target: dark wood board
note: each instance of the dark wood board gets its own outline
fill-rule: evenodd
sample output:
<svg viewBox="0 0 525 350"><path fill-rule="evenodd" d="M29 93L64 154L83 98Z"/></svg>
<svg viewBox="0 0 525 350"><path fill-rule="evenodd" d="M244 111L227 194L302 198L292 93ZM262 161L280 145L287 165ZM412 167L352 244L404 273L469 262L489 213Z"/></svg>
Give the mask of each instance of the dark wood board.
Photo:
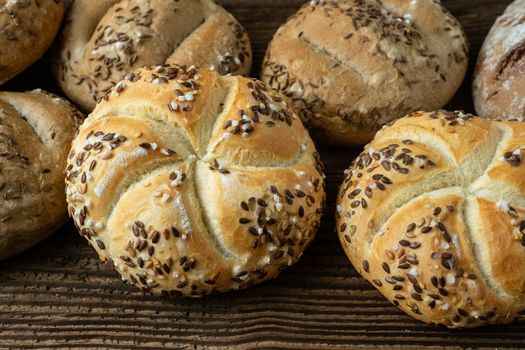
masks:
<svg viewBox="0 0 525 350"><path fill-rule="evenodd" d="M191 349L211 348L216 349L280 348L295 349L432 349L525 348L525 323L474 330L452 331L419 323L395 308L355 272L344 255L333 229L334 198L345 168L360 151L319 146L327 169L328 206L322 226L313 244L307 251L300 262L284 272L278 279L245 290L197 300L165 299L143 295L133 287L124 284L116 273L98 261L95 253L77 233L71 222L48 239L21 255L0 263L0 348L154 349L158 348ZM254 47L255 59L253 75L257 76L267 44L278 26L302 4L305 0L221 0L222 4L236 16L248 30ZM461 89L448 107L473 112L470 89L472 69L482 42L494 20L511 0L446 0L444 4L462 21L471 42L471 63L468 75ZM59 93L51 76L49 66L45 58L1 88L5 90L19 90L43 88Z"/></svg>

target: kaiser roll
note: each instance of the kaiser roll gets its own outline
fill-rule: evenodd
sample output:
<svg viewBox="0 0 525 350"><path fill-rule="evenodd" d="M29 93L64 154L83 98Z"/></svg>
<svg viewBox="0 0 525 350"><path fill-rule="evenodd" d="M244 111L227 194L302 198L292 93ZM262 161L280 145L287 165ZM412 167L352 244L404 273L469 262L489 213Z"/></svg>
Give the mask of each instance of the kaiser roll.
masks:
<svg viewBox="0 0 525 350"><path fill-rule="evenodd" d="M341 145L359 145L370 141L377 130L385 123L420 109L431 110L443 107L453 95L463 80L467 66L467 41L460 25L437 0L313 0L306 4L279 29L269 47L263 64L262 77L271 87L290 97L296 109L303 120L320 142Z"/></svg>
<svg viewBox="0 0 525 350"><path fill-rule="evenodd" d="M41 57L53 40L58 31L63 16L64 8L63 0L0 0L0 85L22 71Z"/></svg>
<svg viewBox="0 0 525 350"><path fill-rule="evenodd" d="M68 151L82 116L68 103L57 97L36 90L28 93L0 92L0 260L21 252L45 238L67 219L66 202L64 198L64 173Z"/></svg>
<svg viewBox="0 0 525 350"><path fill-rule="evenodd" d="M345 252L357 270L395 305L410 315L427 323L440 324L453 328L510 322L525 317L525 271L521 268L525 263L525 165L521 161L525 124L517 122L493 122L459 112L439 112L430 113L418 112L383 129L348 169L338 197L337 216L337 230Z"/></svg>
<svg viewBox="0 0 525 350"><path fill-rule="evenodd" d="M481 116L497 119L506 118L510 119L525 117L525 60L523 54L525 50L525 0L517 0L510 5L502 16L497 19L484 43L479 56L474 78L473 92L476 110Z"/></svg>
<svg viewBox="0 0 525 350"><path fill-rule="evenodd" d="M269 91L265 85L252 79L220 75L211 71L173 65L136 70L129 74L110 91L82 126L72 148L67 169L67 197L70 213L82 234L94 247L102 260L110 262L123 277L145 291L163 295L179 294L196 297L211 293L243 288L277 276L281 270L296 262L313 239L320 220L325 196L322 166L314 146L302 123L279 94Z"/></svg>
<svg viewBox="0 0 525 350"><path fill-rule="evenodd" d="M97 0L95 7L92 0L76 0L70 8L62 37L62 43L58 58L55 63L55 74L59 84L65 93L84 110L91 111L99 99L130 70L147 65L155 65L167 63L191 64L213 69L223 74L248 74L251 68L252 58L251 47L247 33L234 17L211 0L182 0L178 1L152 0Z"/></svg>

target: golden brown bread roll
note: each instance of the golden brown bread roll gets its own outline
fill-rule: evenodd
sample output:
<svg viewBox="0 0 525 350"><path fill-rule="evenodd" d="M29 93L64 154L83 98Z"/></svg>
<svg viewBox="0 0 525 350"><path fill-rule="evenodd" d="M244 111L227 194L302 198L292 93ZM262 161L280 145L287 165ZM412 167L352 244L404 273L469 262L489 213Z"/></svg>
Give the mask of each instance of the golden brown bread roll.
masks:
<svg viewBox="0 0 525 350"><path fill-rule="evenodd" d="M523 54L525 47L525 0L516 0L508 7L503 15L498 18L487 37L480 52L474 77L473 94L477 113L481 116L496 119L508 118L508 119L525 117L525 61Z"/></svg>
<svg viewBox="0 0 525 350"><path fill-rule="evenodd" d="M464 78L468 62L468 47L466 38L458 21L437 0L313 0L306 4L279 29L269 47L263 65L261 76L271 87L290 97L301 118L320 142L341 145L361 145L371 140L376 132L383 124L417 110L431 110L442 108L454 94Z"/></svg>
<svg viewBox="0 0 525 350"><path fill-rule="evenodd" d="M251 68L252 60L251 46L247 33L234 17L211 0L184 0L176 1L154 0L143 1L137 0L97 0L95 7L93 0L76 0L69 10L65 27L63 31L61 49L54 68L58 83L69 98L86 111L91 111L95 106L97 100L104 96L114 84L122 79L127 72L143 66L173 63L199 66L216 70L222 74L248 74Z"/></svg>
<svg viewBox="0 0 525 350"><path fill-rule="evenodd" d="M67 102L55 96L36 90L31 92L21 93L0 92L0 261L24 250L44 239L67 219L66 203L64 199L64 173L67 155L73 138L82 119L78 111Z"/></svg>
<svg viewBox="0 0 525 350"><path fill-rule="evenodd" d="M143 290L157 294L179 294L196 297L211 293L243 288L277 276L280 270L296 262L313 238L319 223L324 201L324 177L317 152L305 128L281 96L255 80L239 77L223 76L211 71L173 65L165 65L131 72L110 91L82 126L73 144L66 176L69 210L82 235L86 237L97 251L101 259L110 262L123 277Z"/></svg>
<svg viewBox="0 0 525 350"><path fill-rule="evenodd" d="M2 84L28 67L42 56L57 34L63 16L64 8L63 0L0 0L0 84Z"/></svg>
<svg viewBox="0 0 525 350"><path fill-rule="evenodd" d="M444 325L452 328L511 322L525 317L525 273L522 267L525 263L525 165L522 161L523 139L525 124L518 122L493 122L459 112L416 113L382 129L348 170L338 198L337 217L337 230L345 252L357 270L393 303L408 314L424 322Z"/></svg>

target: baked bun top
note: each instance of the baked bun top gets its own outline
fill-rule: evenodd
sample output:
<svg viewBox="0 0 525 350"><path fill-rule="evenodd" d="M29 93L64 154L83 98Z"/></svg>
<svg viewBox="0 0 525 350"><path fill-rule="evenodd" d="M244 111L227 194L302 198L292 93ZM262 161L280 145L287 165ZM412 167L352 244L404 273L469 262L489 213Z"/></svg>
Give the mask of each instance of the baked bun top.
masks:
<svg viewBox="0 0 525 350"><path fill-rule="evenodd" d="M345 251L357 270L397 306L412 316L426 322L446 325L450 327L473 327L491 323L507 323L525 315L525 271L514 267L525 265L525 165L521 160L525 124L517 122L493 122L459 112L417 113L399 120L380 131L348 170L338 198L337 230Z"/></svg>
<svg viewBox="0 0 525 350"><path fill-rule="evenodd" d="M417 110L432 110L441 108L448 102L462 82L467 68L468 54L467 40L459 22L437 1L431 0L332 0L320 1L314 0L306 4L279 29L269 47L263 66L262 79L272 87L290 97L303 120L314 132L322 142L346 145L363 144L371 140L376 131L387 122Z"/></svg>
<svg viewBox="0 0 525 350"><path fill-rule="evenodd" d="M63 15L64 9L63 0L0 0L0 85L23 70L40 58L48 47L52 42L59 29Z"/></svg>
<svg viewBox="0 0 525 350"><path fill-rule="evenodd" d="M16 254L24 250L43 239L67 219L66 204L64 197L64 173L67 155L73 138L82 119L82 115L66 101L58 97L38 90L24 93L0 92L0 260Z"/></svg>
<svg viewBox="0 0 525 350"><path fill-rule="evenodd" d="M487 37L480 52L474 77L473 92L476 110L481 116L496 119L509 119L525 117L525 80L524 76L525 68L525 61L523 54L525 47L525 0L515 0L506 10L502 16L498 18Z"/></svg>
<svg viewBox="0 0 525 350"><path fill-rule="evenodd" d="M76 0L69 11L62 37L62 44L55 68L55 73L60 86L68 96L84 110L90 111L95 107L95 103L117 82L121 80L127 72L138 67L168 63L195 65L216 70L222 74L248 74L251 68L252 58L251 47L247 33L234 17L211 0L185 0L175 1L153 0L97 0L97 5L93 6L93 0Z"/></svg>
<svg viewBox="0 0 525 350"><path fill-rule="evenodd" d="M171 65L135 70L111 90L85 122L73 144L67 175L67 195L71 213L82 234L90 241L102 259L112 262L123 277L147 292L196 296L246 287L276 276L280 270L294 263L314 237L323 207L324 195L322 167L315 147L302 124L283 98L258 81L241 77L223 76L211 71Z"/></svg>

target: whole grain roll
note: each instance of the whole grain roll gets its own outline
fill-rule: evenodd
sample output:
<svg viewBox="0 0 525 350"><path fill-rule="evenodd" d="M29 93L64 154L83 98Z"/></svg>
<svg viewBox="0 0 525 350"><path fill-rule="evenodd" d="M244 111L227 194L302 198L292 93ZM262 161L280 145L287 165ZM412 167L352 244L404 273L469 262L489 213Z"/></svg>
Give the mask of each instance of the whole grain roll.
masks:
<svg viewBox="0 0 525 350"><path fill-rule="evenodd" d="M58 31L63 16L64 8L63 0L0 0L0 84L4 83L11 78L25 69L41 57L52 42Z"/></svg>
<svg viewBox="0 0 525 350"><path fill-rule="evenodd" d="M290 97L304 122L321 142L340 145L360 145L370 141L377 130L386 123L416 110L432 110L443 107L454 94L463 80L467 67L468 47L466 38L458 21L436 0L313 0L306 4L279 29L268 49L261 74L263 80L273 88Z"/></svg>
<svg viewBox="0 0 525 350"><path fill-rule="evenodd" d="M244 75L250 72L252 61L251 45L247 33L234 17L211 0L184 0L176 1L154 0L97 0L95 7L92 0L76 0L70 7L62 37L62 45L54 67L56 79L65 93L85 111L91 111L95 106L96 102L131 70L142 66L169 63L188 65L195 65L215 70L223 74L235 74Z"/></svg>
<svg viewBox="0 0 525 350"><path fill-rule="evenodd" d="M523 56L525 49L525 0L516 0L508 7L503 15L497 19L484 43L479 56L474 78L473 93L476 110L480 116L496 119L508 118L509 119L525 117L525 60Z"/></svg>
<svg viewBox="0 0 525 350"><path fill-rule="evenodd" d="M313 239L319 223L324 201L324 178L319 156L306 130L282 97L257 81L241 77L223 76L211 71L173 65L164 65L135 71L129 74L110 91L82 126L73 144L66 176L69 210L81 233L97 251L101 259L111 263L124 278L145 291L163 295L179 294L196 297L211 293L243 288L276 277L281 270L296 262Z"/></svg>
<svg viewBox="0 0 525 350"><path fill-rule="evenodd" d="M64 173L66 166L66 160L73 138L82 119L81 114L67 102L55 96L36 90L31 92L23 93L0 92L0 260L10 257L30 247L45 238L67 219L66 201L64 199Z"/></svg>
<svg viewBox="0 0 525 350"><path fill-rule="evenodd" d="M345 252L357 270L395 305L408 314L424 322L444 325L451 328L468 328L490 324L507 323L525 318L525 271L521 268L525 263L525 166L522 160L524 124L519 122L493 122L459 112L439 112L430 113L419 112L399 120L382 130L348 169L337 200L337 231Z"/></svg>

